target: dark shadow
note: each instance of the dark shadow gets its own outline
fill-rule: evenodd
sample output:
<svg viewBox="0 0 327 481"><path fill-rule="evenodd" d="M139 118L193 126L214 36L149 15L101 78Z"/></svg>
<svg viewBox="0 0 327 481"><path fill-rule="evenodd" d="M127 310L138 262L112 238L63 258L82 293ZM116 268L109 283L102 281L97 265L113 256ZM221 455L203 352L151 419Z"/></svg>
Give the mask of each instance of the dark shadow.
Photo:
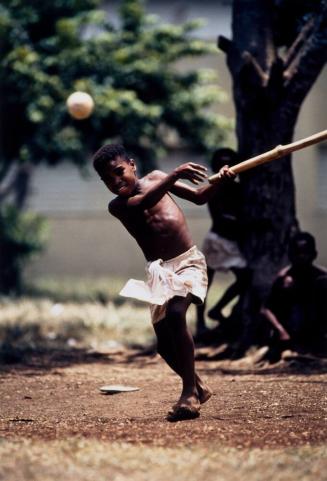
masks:
<svg viewBox="0 0 327 481"><path fill-rule="evenodd" d="M211 359L207 357L197 356L197 349L195 350L197 369L207 375L227 375L231 376L262 375L275 375L278 377L293 375L304 375L323 374L327 373L327 358L317 357L310 355L303 355L291 356L284 360L280 360L279 362L270 364L266 361L262 361L249 366L240 367L240 363L244 363L246 357L239 357L233 360L227 356L217 362L216 358ZM124 358L117 359L117 362L126 363L132 363L137 364L139 368L158 361L156 344L152 344L147 346L134 345L132 351L126 351ZM327 383L323 381L302 381L296 380L295 382ZM201 360L206 363L205 369L201 365ZM212 362L212 367L209 366Z"/></svg>
<svg viewBox="0 0 327 481"><path fill-rule="evenodd" d="M16 350L13 354L11 348L6 347L0 351L1 364L0 367L0 373L4 373L14 371L29 371L29 375L49 371L55 369L69 366L73 364L81 364L99 362L109 363L114 361L108 355L96 352L89 352L88 350L80 348L59 349L39 348L29 348Z"/></svg>
<svg viewBox="0 0 327 481"><path fill-rule="evenodd" d="M77 346L69 346L69 335L65 336L63 335L59 336L54 339L50 339L41 332L40 324L15 325L0 326L0 373L4 374L14 371L28 371L29 375L44 373L51 370L76 364L95 363L127 363L132 362L137 357L148 356L154 349L132 349L127 346L115 351L103 353L83 346L81 342L77 339ZM80 335L82 340L83 329L81 329Z"/></svg>
<svg viewBox="0 0 327 481"><path fill-rule="evenodd" d="M86 327L81 326L79 332L80 338L76 340L76 346L69 345L69 329L66 336L62 334L54 339L48 337L42 332L40 324L35 324L22 325L14 324L0 327L0 373L4 374L14 371L24 371L29 375L38 374L77 364L98 363L105 363L126 364L133 363L140 367L153 363L157 361L155 344L145 345L134 345L124 346L116 350L105 352L99 352L82 345ZM287 375L298 374L302 375L321 374L327 372L327 359L301 355L283 360L273 364L269 364L264 360L249 366L243 363L244 359L240 358L234 360L230 359L228 352L222 352L222 358L217 354L211 358L207 356L196 356L197 361L206 361L206 367L203 371L209 375L215 374L244 376L256 374L261 375ZM213 367L209 367L210 361L214 362Z"/></svg>
<svg viewBox="0 0 327 481"><path fill-rule="evenodd" d="M219 326L204 333L204 337L196 340L196 361L213 361L221 373L233 375L256 374L297 374L310 375L315 373L320 374L327 372L327 354L325 349L309 349L303 345L287 342L281 343L272 342L271 338L266 338L263 344L258 341L258 347L253 346L251 354L241 348L240 343L231 336L229 331L222 332ZM284 355L288 350L291 354ZM248 363L249 367L245 367Z"/></svg>
<svg viewBox="0 0 327 481"><path fill-rule="evenodd" d="M250 367L243 366L241 367L237 366L231 361L222 361L216 362L212 368L208 367L208 363L206 368L200 370L207 375L211 375L218 372L219 374L231 376L261 375L273 375L279 377L294 375L301 375L303 376L317 374L323 374L327 373L327 359L303 357L295 358L296 357L280 361L275 364L259 363ZM310 381L316 383L320 383L320 381Z"/></svg>

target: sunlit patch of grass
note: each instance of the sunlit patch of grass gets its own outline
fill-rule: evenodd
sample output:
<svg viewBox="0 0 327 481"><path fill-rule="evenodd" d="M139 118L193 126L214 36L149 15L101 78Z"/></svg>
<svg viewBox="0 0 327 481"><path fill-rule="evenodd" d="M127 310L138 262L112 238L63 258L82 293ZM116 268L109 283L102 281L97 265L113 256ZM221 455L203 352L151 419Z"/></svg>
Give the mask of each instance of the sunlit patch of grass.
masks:
<svg viewBox="0 0 327 481"><path fill-rule="evenodd" d="M40 298L50 299L55 302L99 302L105 304L110 301L118 305L126 303L143 306L143 303L132 299L127 299L118 295L127 279L115 276L117 277L77 278L70 278L68 277L62 278L40 277L29 281L28 285L25 286L24 295L35 299ZM231 274L226 275L220 274L217 275L213 284L208 293L208 306L214 304L224 291L233 278Z"/></svg>
<svg viewBox="0 0 327 481"><path fill-rule="evenodd" d="M9 481L24 481L28 479L35 481L52 481L56 479L87 481L93 480L102 481L108 480L125 481L132 479L136 481L165 481L170 478L179 481L189 481L203 479L207 481L232 481L243 479L250 481L285 481L297 479L303 481L325 481L327 447L318 446L268 450L269 449L242 449L214 446L193 445L167 448L123 443L113 443L75 438L48 442L24 440L18 441L3 440L0 444L0 456L2 460L0 468L0 478Z"/></svg>
<svg viewBox="0 0 327 481"><path fill-rule="evenodd" d="M14 353L30 350L62 348L68 349L72 347L104 351L125 346L145 346L154 343L154 334L150 319L149 308L147 304L120 297L119 292L125 281L119 278L81 279L63 279L57 280L48 278L35 280L25 292L24 296L16 299L12 298L0 298L0 354L5 352L9 357ZM212 305L222 293L224 285L220 283L215 283L209 293L208 304ZM190 326L194 331L196 314L195 306L188 311L188 319Z"/></svg>
<svg viewBox="0 0 327 481"><path fill-rule="evenodd" d="M127 303L117 307L112 301L105 305L101 303L92 302L74 303L62 303L54 302L48 299L35 300L28 298L22 298L13 302L8 300L0 302L0 343L10 346L14 349L29 349L75 347L81 347L91 349L105 350L122 344L127 345L149 344L153 338L153 333L147 307L133 306Z"/></svg>
<svg viewBox="0 0 327 481"><path fill-rule="evenodd" d="M24 294L29 297L50 299L56 302L99 302L105 304L110 301L114 302L120 305L127 301L119 296L119 292L126 281L122 278L116 277L105 278L101 277L93 278L82 278L66 277L62 278L40 277L29 281L24 290Z"/></svg>

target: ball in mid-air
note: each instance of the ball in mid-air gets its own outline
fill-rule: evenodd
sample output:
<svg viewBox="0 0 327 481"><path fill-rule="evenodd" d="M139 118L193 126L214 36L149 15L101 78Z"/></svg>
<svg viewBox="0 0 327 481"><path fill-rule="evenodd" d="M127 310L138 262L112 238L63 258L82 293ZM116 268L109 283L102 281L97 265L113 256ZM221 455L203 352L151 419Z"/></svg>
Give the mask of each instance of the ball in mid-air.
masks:
<svg viewBox="0 0 327 481"><path fill-rule="evenodd" d="M88 93L80 91L76 91L68 97L66 102L68 110L71 116L76 119L80 120L88 118L91 114L94 108L94 102L92 98Z"/></svg>

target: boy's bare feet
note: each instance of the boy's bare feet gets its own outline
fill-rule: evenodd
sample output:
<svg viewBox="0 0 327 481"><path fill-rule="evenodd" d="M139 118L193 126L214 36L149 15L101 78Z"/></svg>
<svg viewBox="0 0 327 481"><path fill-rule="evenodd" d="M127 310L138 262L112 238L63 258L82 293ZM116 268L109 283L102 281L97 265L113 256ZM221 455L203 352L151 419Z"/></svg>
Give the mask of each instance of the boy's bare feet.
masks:
<svg viewBox="0 0 327 481"><path fill-rule="evenodd" d="M172 410L168 412L167 419L168 421L173 422L184 420L188 420L197 418L200 414L200 401L197 395L192 395L190 396L181 396L180 400L173 406Z"/></svg>
<svg viewBox="0 0 327 481"><path fill-rule="evenodd" d="M199 399L200 403L203 404L208 401L211 397L213 393L213 391L205 384L204 384L202 380L198 380L196 386L198 391Z"/></svg>
<svg viewBox="0 0 327 481"><path fill-rule="evenodd" d="M207 402L212 396L213 392L209 387L209 386L205 384L201 378L196 374L196 386L198 394L198 399L201 405ZM181 400L180 401L172 406L172 408L169 412L169 414L173 412L177 407L179 404Z"/></svg>

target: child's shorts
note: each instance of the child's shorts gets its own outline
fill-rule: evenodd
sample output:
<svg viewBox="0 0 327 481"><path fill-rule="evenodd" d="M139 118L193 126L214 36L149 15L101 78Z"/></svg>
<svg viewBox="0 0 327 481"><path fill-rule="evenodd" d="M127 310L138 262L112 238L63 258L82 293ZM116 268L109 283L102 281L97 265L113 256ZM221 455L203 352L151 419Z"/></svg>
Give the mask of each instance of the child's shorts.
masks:
<svg viewBox="0 0 327 481"><path fill-rule="evenodd" d="M167 302L172 298L176 296L186 297L190 292L193 296L193 302L199 304L203 303L206 295L208 282L207 277L207 268L205 258L196 246L192 246L189 250L174 258L164 261L160 259L147 264L146 270L147 276L147 282L130 279L121 291L119 295L135 298L151 304L150 309L153 324L157 323L165 317Z"/></svg>
<svg viewBox="0 0 327 481"><path fill-rule="evenodd" d="M202 250L205 256L208 267L214 270L227 272L229 270L233 268L244 268L247 264L245 259L239 249L237 242L232 240L227 239L211 231L209 231L204 240Z"/></svg>

